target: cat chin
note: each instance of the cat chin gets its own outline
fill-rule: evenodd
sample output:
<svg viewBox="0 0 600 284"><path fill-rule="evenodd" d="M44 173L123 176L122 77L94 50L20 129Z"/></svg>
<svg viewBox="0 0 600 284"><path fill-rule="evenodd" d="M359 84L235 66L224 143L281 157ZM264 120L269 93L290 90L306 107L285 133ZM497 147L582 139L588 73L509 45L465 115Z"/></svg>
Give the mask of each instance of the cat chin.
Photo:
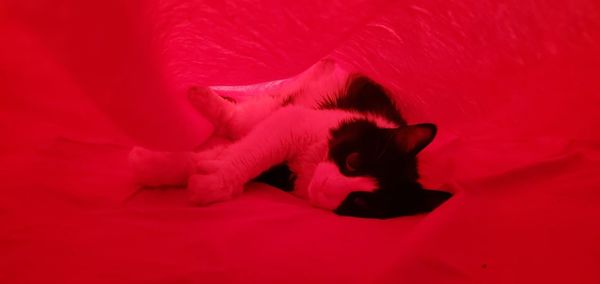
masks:
<svg viewBox="0 0 600 284"><path fill-rule="evenodd" d="M342 203L351 192L360 191L371 192L378 188L378 184L375 178L369 177L348 177L341 174L336 164L329 161L319 163L315 170L313 177L309 185L308 190L309 199L312 205L329 210L334 210Z"/></svg>

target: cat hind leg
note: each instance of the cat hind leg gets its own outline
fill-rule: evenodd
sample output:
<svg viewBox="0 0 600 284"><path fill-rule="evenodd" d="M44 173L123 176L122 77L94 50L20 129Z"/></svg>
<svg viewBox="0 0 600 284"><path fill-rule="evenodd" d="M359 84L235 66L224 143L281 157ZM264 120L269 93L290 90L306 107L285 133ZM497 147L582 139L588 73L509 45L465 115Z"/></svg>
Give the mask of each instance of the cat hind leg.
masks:
<svg viewBox="0 0 600 284"><path fill-rule="evenodd" d="M188 92L189 100L193 107L212 123L214 127L214 132L213 136L219 137L233 141L237 140L244 136L257 124L274 111L282 106L280 100L274 97L257 94L252 94L244 101L240 103L234 103L220 96L208 87L191 87Z"/></svg>
<svg viewBox="0 0 600 284"><path fill-rule="evenodd" d="M212 123L215 128L215 133L218 135L228 136L228 126L229 122L235 114L236 108L235 103L231 102L220 96L208 87L191 87L188 91L188 98L193 107L197 110L207 119Z"/></svg>

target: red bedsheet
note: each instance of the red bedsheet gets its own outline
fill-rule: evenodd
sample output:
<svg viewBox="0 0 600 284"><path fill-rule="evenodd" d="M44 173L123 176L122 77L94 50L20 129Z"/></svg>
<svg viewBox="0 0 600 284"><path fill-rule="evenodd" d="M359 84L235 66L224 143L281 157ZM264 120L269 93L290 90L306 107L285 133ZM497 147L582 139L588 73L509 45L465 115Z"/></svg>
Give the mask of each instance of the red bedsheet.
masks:
<svg viewBox="0 0 600 284"><path fill-rule="evenodd" d="M0 229L0 283L514 283L598 283L600 258L600 111L600 6L593 0L557 1L400 1L237 1L83 1L7 0L0 3ZM431 214L382 221L339 217L315 208L283 192L258 184L249 184L247 193L236 200L203 208L188 206L182 190L137 190L129 178L125 155L132 145L173 150L188 149L204 141L212 127L186 104L184 90L191 85L241 85L280 79L295 75L323 57L333 58L346 68L363 72L394 91L409 122L434 122L440 127L437 139L421 156L424 185L453 191L457 195Z"/></svg>

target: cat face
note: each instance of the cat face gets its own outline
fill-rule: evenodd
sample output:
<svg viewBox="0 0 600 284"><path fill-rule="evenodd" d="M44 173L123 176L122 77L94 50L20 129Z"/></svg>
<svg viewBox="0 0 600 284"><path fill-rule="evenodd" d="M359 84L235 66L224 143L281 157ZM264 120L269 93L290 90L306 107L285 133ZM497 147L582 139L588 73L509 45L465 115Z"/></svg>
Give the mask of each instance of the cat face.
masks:
<svg viewBox="0 0 600 284"><path fill-rule="evenodd" d="M374 123L367 120L354 120L345 122L331 132L328 156L317 167L309 188L312 193L311 199L315 205L329 209L340 215L376 218L385 218L427 212L432 210L451 196L448 192L421 189L418 178L416 155L433 140L437 128L432 124L423 124L390 128L380 128Z"/></svg>

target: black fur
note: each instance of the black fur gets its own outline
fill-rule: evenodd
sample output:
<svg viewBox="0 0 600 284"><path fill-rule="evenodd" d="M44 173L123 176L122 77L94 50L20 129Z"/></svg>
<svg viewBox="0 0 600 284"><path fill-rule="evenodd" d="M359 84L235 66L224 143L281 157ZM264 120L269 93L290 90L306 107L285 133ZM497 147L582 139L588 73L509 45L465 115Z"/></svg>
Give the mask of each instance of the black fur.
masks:
<svg viewBox="0 0 600 284"><path fill-rule="evenodd" d="M334 99L329 99L320 103L320 109L339 109L355 111L362 113L366 113L377 114L399 125L406 125L405 121L400 114L388 93L382 86L374 82L370 79L361 75L354 75L349 77L346 87L342 91L343 93L339 95Z"/></svg>
<svg viewBox="0 0 600 284"><path fill-rule="evenodd" d="M403 134L401 128L395 129L378 128L374 123L366 120L355 120L345 122L333 131L329 143L329 159L337 165L341 173L347 176L372 176L378 181L380 187L373 192L352 192L334 212L340 215L375 218L386 218L432 211L452 195L445 192L429 190L424 190L418 182L418 177L416 154L412 149L407 150L398 140L398 135ZM354 169L346 169L346 158L352 153L358 153L358 161Z"/></svg>
<svg viewBox="0 0 600 284"><path fill-rule="evenodd" d="M290 96L285 97L281 104L281 106L286 106L290 105L294 103L294 96L292 95L288 95Z"/></svg>
<svg viewBox="0 0 600 284"><path fill-rule="evenodd" d="M381 189L374 192L364 192L356 191L351 193L334 212L339 215L382 219L416 214L430 212L452 196L449 192L421 189L417 183L415 188L405 188L401 190Z"/></svg>
<svg viewBox="0 0 600 284"><path fill-rule="evenodd" d="M280 189L287 192L291 192L294 188L294 184L296 177L291 171L286 164L282 164L273 167L270 169L264 172L256 178L255 177L254 181L261 182L265 183Z"/></svg>

